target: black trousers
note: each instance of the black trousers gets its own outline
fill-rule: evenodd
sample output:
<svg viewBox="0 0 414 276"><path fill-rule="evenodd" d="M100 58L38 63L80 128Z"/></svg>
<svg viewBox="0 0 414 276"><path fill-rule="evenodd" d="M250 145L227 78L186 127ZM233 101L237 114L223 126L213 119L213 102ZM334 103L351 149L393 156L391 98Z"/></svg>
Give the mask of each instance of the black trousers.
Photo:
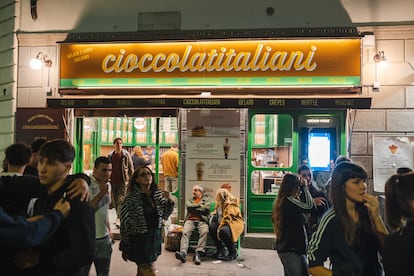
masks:
<svg viewBox="0 0 414 276"><path fill-rule="evenodd" d="M220 230L218 233L217 231L219 224L217 221L212 221L209 226L209 232L212 239L215 243L217 249L221 249L223 248L222 241L228 249L230 254L235 253L236 251L233 241L232 237L232 233L230 228L227 224L220 228Z"/></svg>

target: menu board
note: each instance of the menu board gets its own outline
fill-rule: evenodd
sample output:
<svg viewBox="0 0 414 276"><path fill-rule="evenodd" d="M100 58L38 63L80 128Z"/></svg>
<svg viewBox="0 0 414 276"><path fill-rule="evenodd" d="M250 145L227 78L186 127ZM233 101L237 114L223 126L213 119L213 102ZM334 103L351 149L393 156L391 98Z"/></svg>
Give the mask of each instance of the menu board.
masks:
<svg viewBox="0 0 414 276"><path fill-rule="evenodd" d="M406 167L413 168L414 148L414 136L393 136L373 135L373 169L374 191L382 193L384 192L385 183L390 176L396 173L397 169L401 167Z"/></svg>
<svg viewBox="0 0 414 276"><path fill-rule="evenodd" d="M240 196L240 113L236 110L189 110L187 114L187 120L186 167L186 199L192 196L192 187L195 185L201 185L212 201L215 201L215 194L218 188L224 183L230 183L232 187L232 194L238 197Z"/></svg>

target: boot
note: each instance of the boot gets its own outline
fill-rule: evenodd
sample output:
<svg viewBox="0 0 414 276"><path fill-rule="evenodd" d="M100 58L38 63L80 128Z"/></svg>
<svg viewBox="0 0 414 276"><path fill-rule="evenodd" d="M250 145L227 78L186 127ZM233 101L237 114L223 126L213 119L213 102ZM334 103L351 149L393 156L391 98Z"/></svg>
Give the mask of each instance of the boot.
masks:
<svg viewBox="0 0 414 276"><path fill-rule="evenodd" d="M187 262L186 261L186 253L183 251L176 251L175 254L176 259L180 260L183 263Z"/></svg>
<svg viewBox="0 0 414 276"><path fill-rule="evenodd" d="M193 260L196 265L200 265L201 264L201 260L199 252L196 251L193 257Z"/></svg>
<svg viewBox="0 0 414 276"><path fill-rule="evenodd" d="M234 249L234 245L230 246L229 247L229 253L226 257L225 255L222 260L225 261L231 261L236 259L237 257L237 252L235 248Z"/></svg>
<svg viewBox="0 0 414 276"><path fill-rule="evenodd" d="M213 257L218 260L222 260L225 256L226 251L225 250L224 246L220 244L220 245L217 246L217 250L215 254L214 253Z"/></svg>

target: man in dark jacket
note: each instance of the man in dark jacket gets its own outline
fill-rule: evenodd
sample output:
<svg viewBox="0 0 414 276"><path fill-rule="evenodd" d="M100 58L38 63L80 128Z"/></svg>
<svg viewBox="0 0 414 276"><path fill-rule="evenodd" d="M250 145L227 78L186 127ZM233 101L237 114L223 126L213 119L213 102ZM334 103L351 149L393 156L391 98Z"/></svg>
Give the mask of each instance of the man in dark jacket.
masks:
<svg viewBox="0 0 414 276"><path fill-rule="evenodd" d="M16 257L17 264L22 269L26 269L27 275L78 275L82 266L87 265L91 263L94 255L95 245L95 232L94 211L88 202L81 202L79 198L70 199L66 197L66 194L70 181L67 177L72 165L75 154L74 148L67 141L61 140L53 140L44 144L39 151L39 162L38 166L40 183L47 189L42 191L34 206L34 215L40 215L52 210L55 204L63 198L69 200L71 205L71 211L69 215L63 222L61 226L51 238L43 245L38 248L25 250L19 253Z"/></svg>
<svg viewBox="0 0 414 276"><path fill-rule="evenodd" d="M309 216L308 214L307 227L308 237L310 237L314 231L316 231L319 221L323 213L329 209L327 197L324 193L317 188L313 180L313 176L311 168L308 165L304 164L298 167L297 172L301 179L305 181L306 188L308 189L313 199L316 209Z"/></svg>
<svg viewBox="0 0 414 276"><path fill-rule="evenodd" d="M108 157L112 164L111 184L112 198L112 204L115 208L117 213L116 226L119 227L120 221L119 222L121 205L126 195L126 188L128 184L130 177L134 171L134 167L132 159L130 153L122 147L123 143L122 138L116 137L113 142L114 146L114 150L109 153Z"/></svg>
<svg viewBox="0 0 414 276"><path fill-rule="evenodd" d="M38 198L41 192L47 189L40 184L38 177L22 175L29 160L31 155L30 149L27 145L20 143L16 143L7 147L5 151L5 158L3 162L5 169L0 175L0 206L7 215L12 216L21 216L25 218L29 215L28 210L29 204L33 198ZM18 270L14 261L14 255L17 251L17 248L23 248L15 244L8 245L4 244L0 250L0 264L3 270L8 272L9 275L25 275L22 271ZM78 175L68 177L68 181L72 181L68 191L68 195L71 199L80 196L82 201L86 200L88 196L88 182L89 178L83 174L76 174ZM18 221L12 221L15 223L21 223L25 224L23 218L19 218ZM34 228L32 224L27 224L29 230ZM32 231L24 233L27 235L35 235ZM9 226L3 225L5 228L1 230L8 231ZM44 225L41 221L33 225ZM5 232L4 235L9 235L11 232ZM45 231L45 229L37 229L37 231ZM45 238L36 237L43 241ZM31 239L35 237L26 237L26 239ZM55 229L49 233L55 232ZM45 216L50 219L50 216ZM19 233L12 233L17 235Z"/></svg>

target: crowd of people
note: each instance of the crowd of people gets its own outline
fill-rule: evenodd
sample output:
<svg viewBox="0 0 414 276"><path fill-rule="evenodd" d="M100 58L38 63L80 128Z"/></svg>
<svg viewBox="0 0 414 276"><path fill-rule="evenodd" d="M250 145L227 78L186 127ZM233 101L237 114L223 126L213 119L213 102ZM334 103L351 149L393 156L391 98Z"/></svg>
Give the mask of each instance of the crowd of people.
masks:
<svg viewBox="0 0 414 276"><path fill-rule="evenodd" d="M298 167L298 174L288 174L284 175L279 191L274 203L272 215L276 237L276 249L283 266L285 275L316 275L414 275L414 270L410 261L413 259L414 237L414 184L414 174L411 168L399 168L394 175L390 176L385 185L385 223L381 215L379 199L375 196L368 193L367 185L368 173L364 168L345 156L339 156L336 161L326 185L325 194L312 183L311 169L305 164Z"/></svg>
<svg viewBox="0 0 414 276"><path fill-rule="evenodd" d="M74 147L65 140L38 140L30 147L22 143L11 144L6 150L0 181L0 236L2 268L12 275L88 275L93 262L97 275L109 275L113 241L108 213L112 200L119 220L121 239L119 246L123 260L137 263L137 275L152 276L156 274L153 264L161 253L162 231L164 223L172 213L175 205L171 192L177 189L178 165L178 146L174 145L160 158L163 165L171 171L167 187L161 190L155 180L155 176L141 149L136 147L132 156L122 148L122 139L115 138L113 151L107 156L97 157L91 175L70 173L75 155ZM326 189L321 190L315 184L311 168L305 164L298 167L296 173L285 173L272 209L272 219L276 236L276 248L286 275L414 275L411 263L414 236L414 172L409 168L400 168L385 182L385 223L381 215L378 197L368 193L367 184L368 175L365 169L348 158L340 156L336 161L326 185ZM197 243L192 257L193 263L199 266L206 255L207 239L211 239L216 248L214 258L224 261L236 260L237 254L237 242L244 229L244 222L238 198L231 194L231 184L225 183L217 191L214 199L209 198L201 185L192 186L192 195L185 204L186 212L179 249L175 254L176 259L183 263L187 260L188 249L194 232L198 233ZM143 160L137 162L135 155Z"/></svg>
<svg viewBox="0 0 414 276"><path fill-rule="evenodd" d="M170 193L177 190L178 164L178 145L173 145L161 158L161 162L169 173L166 181L167 187L161 190L155 180L155 176L140 147L136 147L132 156L122 146L122 139L116 138L114 142L114 150L107 155L96 158L91 176L82 173L70 175L75 154L75 149L69 142L60 139L47 141L43 139L36 140L30 147L22 143L11 144L6 150L3 165L3 171L0 176L0 243L2 247L0 253L4 270L13 275L89 275L92 263L98 276L109 275L113 241L108 214L112 201L115 208L120 229L121 239L119 246L123 260L137 263L137 275L155 275L153 264L161 253L162 230L164 223L172 213L175 203ZM227 184L217 192L217 202L214 213L217 219L210 233L220 253L217 258L227 261L236 259L237 254L234 244L243 230L243 221L238 200L230 194L231 187ZM196 264L201 264L201 255L205 256L205 250L210 223L210 200L204 193L202 186L194 186L193 197L187 204L187 218L185 223L181 249L178 253L185 257L187 253L190 232L197 226L200 234L194 260ZM224 246L228 248L226 252L222 250Z"/></svg>

